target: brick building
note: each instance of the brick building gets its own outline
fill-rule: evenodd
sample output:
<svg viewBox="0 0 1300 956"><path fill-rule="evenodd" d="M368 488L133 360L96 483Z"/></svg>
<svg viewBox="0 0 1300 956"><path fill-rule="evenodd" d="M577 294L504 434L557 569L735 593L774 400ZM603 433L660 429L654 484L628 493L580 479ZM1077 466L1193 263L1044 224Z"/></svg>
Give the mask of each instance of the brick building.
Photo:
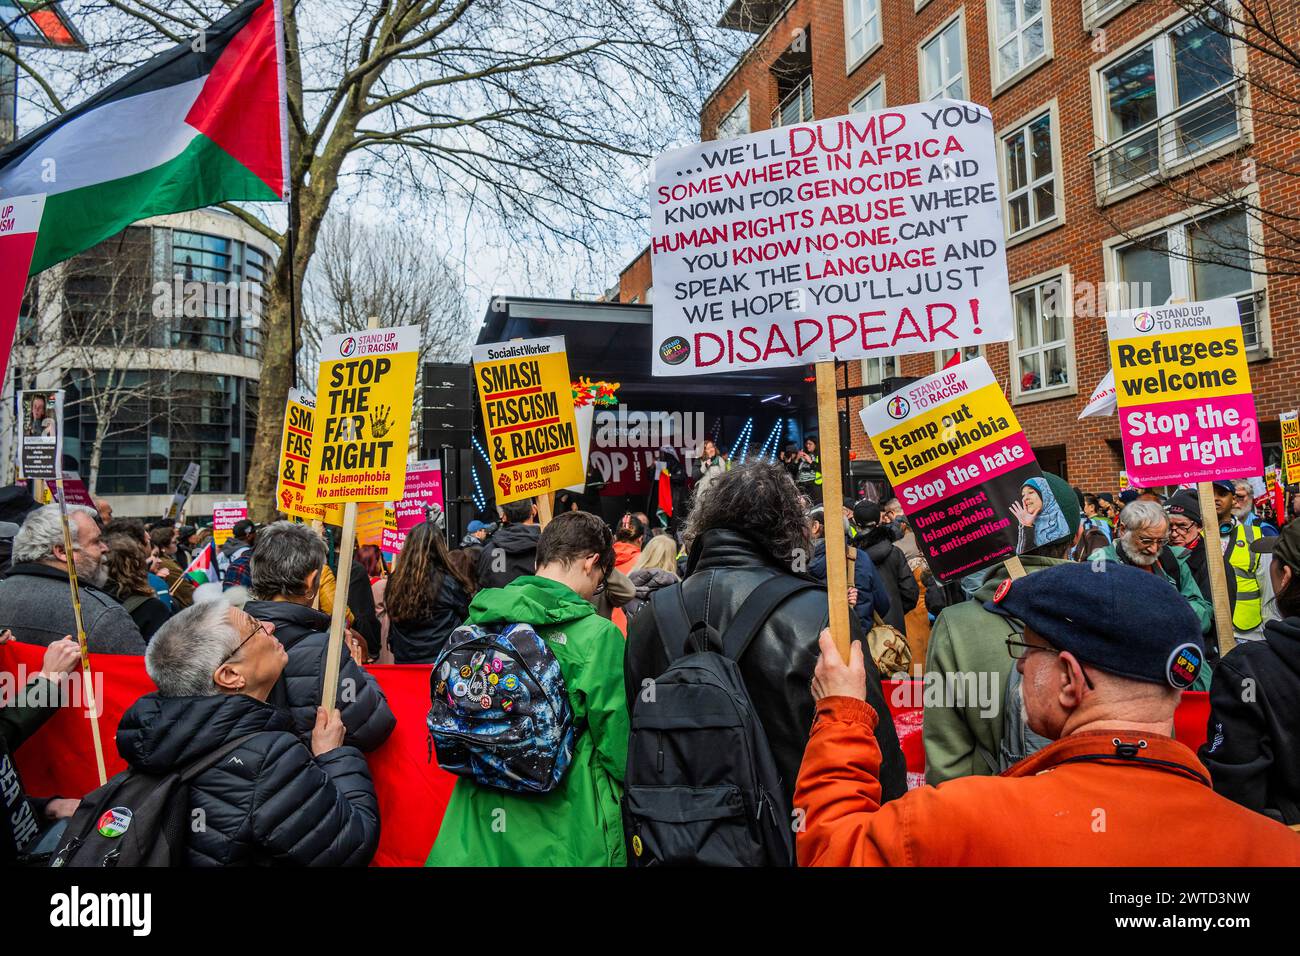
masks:
<svg viewBox="0 0 1300 956"><path fill-rule="evenodd" d="M1236 297L1241 310L1267 463L1280 460L1279 413L1296 407L1300 370L1300 279L1274 267L1275 257L1294 259L1295 251L1276 248L1258 209L1300 200L1300 175L1291 174L1298 142L1266 121L1260 90L1283 87L1293 96L1298 83L1279 63L1199 22L1170 0L734 0L720 24L755 34L750 47L701 108L701 136L710 139L945 96L989 105L997 132L1016 340L986 347L985 355L1007 392L1043 466L1090 490L1114 489L1123 466L1116 417L1077 418L1109 366L1104 311L1162 303L1171 298ZM952 352L848 362L848 385L932 373ZM651 276L648 249L624 270L619 282L619 301L650 302ZM851 399L850 431L854 458L873 457L857 416L862 399ZM1300 5L1288 5L1278 26L1283 39L1300 34Z"/></svg>

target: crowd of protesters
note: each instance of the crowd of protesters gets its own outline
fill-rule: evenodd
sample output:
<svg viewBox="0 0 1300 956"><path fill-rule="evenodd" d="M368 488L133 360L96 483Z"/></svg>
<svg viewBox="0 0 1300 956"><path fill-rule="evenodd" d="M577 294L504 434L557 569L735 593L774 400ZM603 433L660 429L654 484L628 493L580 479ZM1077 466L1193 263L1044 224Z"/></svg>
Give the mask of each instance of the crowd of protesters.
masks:
<svg viewBox="0 0 1300 956"><path fill-rule="evenodd" d="M432 664L430 727L467 699L511 711L500 655L450 670L466 634L497 644L534 634L558 676L560 728L574 728L554 751L540 738L531 754L556 753L554 778L537 792L490 783L482 761L452 759L439 738L438 759L459 775L428 865L636 865L651 862L745 862L726 828L733 808L752 799L744 788L681 787L708 733L751 733L761 738L759 807L794 837L761 860L816 865L949 864L1300 864L1300 772L1300 495L1280 515L1249 481L1214 482L1212 516L1192 489L1081 492L1053 474L1027 481L1014 511L1023 578L1001 564L947 584L934 579L899 503L869 486L859 498L824 501L818 441L812 437L781 450L778 463L733 465L714 442L663 462L666 492L608 524L570 496L543 528L536 500L510 501L450 542L440 511L411 530L395 558L368 543L340 556L333 532L289 521L239 522L219 549L206 528L114 517L109 503L67 509L89 652L140 655L156 687L122 717L115 744L132 773L176 772L215 752L237 756L244 769L237 777L209 766L192 779L190 800L213 824L186 846L188 864L365 865L376 850L381 821L365 755L386 742L397 724L370 664ZM38 681L53 681L79 666L60 508L5 494L0 532L0 638L47 647ZM58 706L0 708L0 772L8 799L0 857L43 863L76 825L77 798L23 795L10 755ZM753 725L655 715L656 690L679 702L677 682L682 660L711 649L735 661L724 677L752 710ZM893 677L960 690L924 696L925 781L909 780L882 680ZM337 710L320 708L334 595L345 577L347 615ZM1173 713L1184 689L1210 691L1210 722L1199 754L1172 739ZM842 523L850 571L845 594L826 593L828 522ZM1236 647L1221 656L1215 625L1210 563L1221 559ZM846 662L827 631L832 601L848 604L852 652ZM1181 821L1213 818L1215 825L1172 845L1148 837ZM185 569L206 554L218 580L203 583ZM1217 523L1222 555L1207 555L1206 520ZM1095 807L1105 806L1107 841L1096 841ZM697 732L689 746L677 743L684 724ZM500 840L499 813L508 815L510 839Z"/></svg>

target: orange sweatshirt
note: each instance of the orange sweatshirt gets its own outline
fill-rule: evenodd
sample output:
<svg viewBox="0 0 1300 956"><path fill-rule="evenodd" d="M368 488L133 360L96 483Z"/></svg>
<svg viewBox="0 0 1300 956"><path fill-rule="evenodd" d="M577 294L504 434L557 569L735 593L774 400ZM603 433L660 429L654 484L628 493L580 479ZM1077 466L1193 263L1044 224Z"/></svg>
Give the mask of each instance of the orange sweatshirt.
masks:
<svg viewBox="0 0 1300 956"><path fill-rule="evenodd" d="M878 774L881 757L873 732L879 718L869 704L852 698L834 697L820 700L797 782L793 806L804 811L804 830L796 836L800 866L1263 866L1300 865L1300 833L1216 794L1209 785L1186 773L1210 776L1191 750L1169 737L1109 731L1075 734L1054 743L996 777L968 777L916 789L881 807ZM1116 756L1114 739L1147 742L1140 755L1150 761L1164 761L1179 771Z"/></svg>

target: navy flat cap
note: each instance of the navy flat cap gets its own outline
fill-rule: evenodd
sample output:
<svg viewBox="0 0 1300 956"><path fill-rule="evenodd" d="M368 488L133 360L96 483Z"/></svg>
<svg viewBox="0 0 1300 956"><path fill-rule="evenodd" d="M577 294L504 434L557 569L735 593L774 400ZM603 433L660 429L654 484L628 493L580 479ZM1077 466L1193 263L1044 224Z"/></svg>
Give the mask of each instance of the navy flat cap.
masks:
<svg viewBox="0 0 1300 956"><path fill-rule="evenodd" d="M1069 652L1081 661L1106 672L1136 680L1185 689L1193 684L1205 661L1199 620L1184 597L1170 584L1155 574L1111 561L1099 565L1083 562L1057 565L1003 583L984 607L991 612L1018 619L1057 649Z"/></svg>

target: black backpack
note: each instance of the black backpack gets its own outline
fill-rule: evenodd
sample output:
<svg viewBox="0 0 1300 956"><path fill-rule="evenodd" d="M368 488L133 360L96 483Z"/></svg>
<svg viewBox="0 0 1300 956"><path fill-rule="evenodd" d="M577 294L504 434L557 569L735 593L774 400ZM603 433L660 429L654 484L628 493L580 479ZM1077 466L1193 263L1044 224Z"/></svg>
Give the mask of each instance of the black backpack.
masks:
<svg viewBox="0 0 1300 956"><path fill-rule="evenodd" d="M783 806L781 780L763 729L736 664L778 605L797 592L821 588L813 582L780 574L759 585L744 602L722 636L698 614L688 612L680 583L653 593L650 604L670 665L650 688L638 690L632 712L623 808L630 865L795 866L793 827Z"/></svg>
<svg viewBox="0 0 1300 956"><path fill-rule="evenodd" d="M248 734L227 743L179 770L160 775L128 770L116 775L99 788L84 797L69 824L61 846L51 859L51 867L177 867L186 865L186 838L190 816L189 785L192 780L215 765L256 734Z"/></svg>

